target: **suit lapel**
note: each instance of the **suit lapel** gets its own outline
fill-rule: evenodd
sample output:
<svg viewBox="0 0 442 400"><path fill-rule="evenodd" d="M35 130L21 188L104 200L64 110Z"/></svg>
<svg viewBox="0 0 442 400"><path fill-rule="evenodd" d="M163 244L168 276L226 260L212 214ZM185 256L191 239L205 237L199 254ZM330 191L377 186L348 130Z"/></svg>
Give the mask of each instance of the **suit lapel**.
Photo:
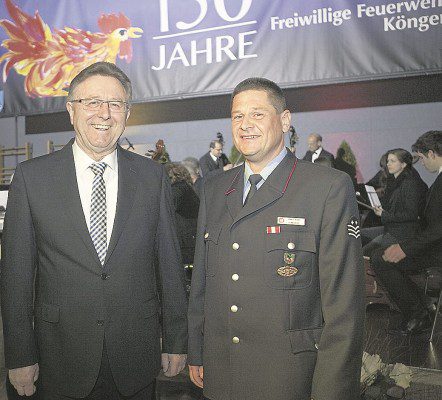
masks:
<svg viewBox="0 0 442 400"><path fill-rule="evenodd" d="M58 152L59 157L56 169L54 167L54 177L55 181L54 190L56 194L61 198L61 203L73 226L80 236L89 252L101 269L101 264L89 233L83 211L79 192L72 149L73 139L63 149Z"/></svg>
<svg viewBox="0 0 442 400"><path fill-rule="evenodd" d="M130 157L130 153L125 151L118 145L118 189L116 213L113 228L109 245L107 250L105 262L105 265L112 254L120 237L122 232L131 212L138 184L136 167Z"/></svg>

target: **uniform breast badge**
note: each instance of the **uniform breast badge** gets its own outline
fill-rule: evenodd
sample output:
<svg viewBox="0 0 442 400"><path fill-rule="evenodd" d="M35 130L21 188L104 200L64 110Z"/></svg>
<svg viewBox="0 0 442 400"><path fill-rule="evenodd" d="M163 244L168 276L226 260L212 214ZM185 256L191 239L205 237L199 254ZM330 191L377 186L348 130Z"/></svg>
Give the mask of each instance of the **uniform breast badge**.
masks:
<svg viewBox="0 0 442 400"><path fill-rule="evenodd" d="M295 253L285 252L284 255L284 263L288 265L280 267L277 270L277 274L283 277L290 277L295 275L299 272L298 268L292 265L294 263L295 259Z"/></svg>
<svg viewBox="0 0 442 400"><path fill-rule="evenodd" d="M279 267L277 270L277 274L283 277L290 277L296 275L298 272L298 268L294 266L286 265L285 266Z"/></svg>

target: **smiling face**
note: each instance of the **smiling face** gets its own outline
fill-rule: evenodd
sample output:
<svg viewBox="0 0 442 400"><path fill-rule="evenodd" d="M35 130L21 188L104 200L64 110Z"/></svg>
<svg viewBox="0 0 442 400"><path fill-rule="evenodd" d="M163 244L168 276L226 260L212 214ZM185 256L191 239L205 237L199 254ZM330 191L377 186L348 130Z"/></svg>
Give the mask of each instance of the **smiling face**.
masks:
<svg viewBox="0 0 442 400"><path fill-rule="evenodd" d="M407 164L403 162L401 162L395 154L390 153L389 155L388 153L387 164L388 172L396 177L404 170Z"/></svg>
<svg viewBox="0 0 442 400"><path fill-rule="evenodd" d="M125 129L126 122L129 116L129 111L121 112L111 112L107 103L103 103L98 110L85 110L82 104L75 102L67 102L67 109L69 113L71 122L76 133L76 141L80 148L94 160L99 161L115 149L117 141ZM116 100L127 101L127 96L121 83L115 78L108 76L95 75L88 78L76 86L72 99L86 99L95 98L103 100Z"/></svg>
<svg viewBox="0 0 442 400"><path fill-rule="evenodd" d="M271 103L267 94L264 90L247 90L237 94L234 98L232 104L232 132L234 144L238 151L244 155L254 173L258 173L274 158L280 153L284 146L284 133L289 130L291 116L289 111L285 110L279 114Z"/></svg>

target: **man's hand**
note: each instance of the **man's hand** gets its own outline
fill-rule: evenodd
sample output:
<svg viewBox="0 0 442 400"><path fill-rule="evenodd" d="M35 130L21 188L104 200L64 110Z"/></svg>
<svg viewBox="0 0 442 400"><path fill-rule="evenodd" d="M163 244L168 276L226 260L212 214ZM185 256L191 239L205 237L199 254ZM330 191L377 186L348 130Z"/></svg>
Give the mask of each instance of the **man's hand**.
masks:
<svg viewBox="0 0 442 400"><path fill-rule="evenodd" d="M225 171L229 170L233 168L233 165L229 163L230 164L225 165L223 168L224 172Z"/></svg>
<svg viewBox="0 0 442 400"><path fill-rule="evenodd" d="M383 210L384 209L380 206L375 206L374 208L374 212L377 216L381 217Z"/></svg>
<svg viewBox="0 0 442 400"><path fill-rule="evenodd" d="M164 374L168 377L172 377L178 375L184 368L186 364L187 356L186 354L172 354L162 353L162 367Z"/></svg>
<svg viewBox="0 0 442 400"><path fill-rule="evenodd" d="M35 393L36 389L34 382L38 379L39 371L39 367L38 363L33 365L9 370L9 378L11 383L14 387L20 396L31 396Z"/></svg>
<svg viewBox="0 0 442 400"><path fill-rule="evenodd" d="M397 263L402 260L406 257L406 255L401 248L399 244L394 244L387 248L384 253L382 257L385 261L395 263Z"/></svg>
<svg viewBox="0 0 442 400"><path fill-rule="evenodd" d="M201 388L203 388L203 383L204 367L202 366L195 366L189 365L189 373L191 381L197 386Z"/></svg>

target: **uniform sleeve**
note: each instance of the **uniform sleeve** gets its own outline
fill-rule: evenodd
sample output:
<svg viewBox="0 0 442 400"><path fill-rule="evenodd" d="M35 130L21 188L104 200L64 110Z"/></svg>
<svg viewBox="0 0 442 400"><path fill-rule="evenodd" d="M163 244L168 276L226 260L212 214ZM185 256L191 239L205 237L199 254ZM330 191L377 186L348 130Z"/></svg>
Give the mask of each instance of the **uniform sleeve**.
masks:
<svg viewBox="0 0 442 400"><path fill-rule="evenodd" d="M163 340L162 345L162 352L172 354L185 354L187 351L187 320L186 316L187 302L185 290L184 271L181 259L181 255L176 230L174 214L171 195L171 187L166 175L164 168L163 170L161 193L159 222L157 232L156 243L158 258L159 282L160 286L159 290L161 295L163 330L162 335Z"/></svg>
<svg viewBox="0 0 442 400"><path fill-rule="evenodd" d="M206 251L204 237L206 226L206 202L204 186L203 184L201 192L197 231L194 265L192 273L191 291L190 294L188 316L189 328L188 365L203 365L203 347L204 331L203 333L204 317L205 279L205 267Z"/></svg>
<svg viewBox="0 0 442 400"><path fill-rule="evenodd" d="M360 236L359 217L353 187L351 181L347 175L340 175L332 184L325 202L320 233L319 262L320 291L324 322L322 334L319 342L316 367L314 372L311 397L315 400L353 400L359 397L359 386L363 344L365 305L365 291L363 262Z"/></svg>
<svg viewBox="0 0 442 400"><path fill-rule="evenodd" d="M36 264L36 244L32 218L25 181L22 169L18 164L9 192L2 242L2 256L1 279L0 288L6 368L10 369L34 365L38 360L33 327L33 309L34 279Z"/></svg>

